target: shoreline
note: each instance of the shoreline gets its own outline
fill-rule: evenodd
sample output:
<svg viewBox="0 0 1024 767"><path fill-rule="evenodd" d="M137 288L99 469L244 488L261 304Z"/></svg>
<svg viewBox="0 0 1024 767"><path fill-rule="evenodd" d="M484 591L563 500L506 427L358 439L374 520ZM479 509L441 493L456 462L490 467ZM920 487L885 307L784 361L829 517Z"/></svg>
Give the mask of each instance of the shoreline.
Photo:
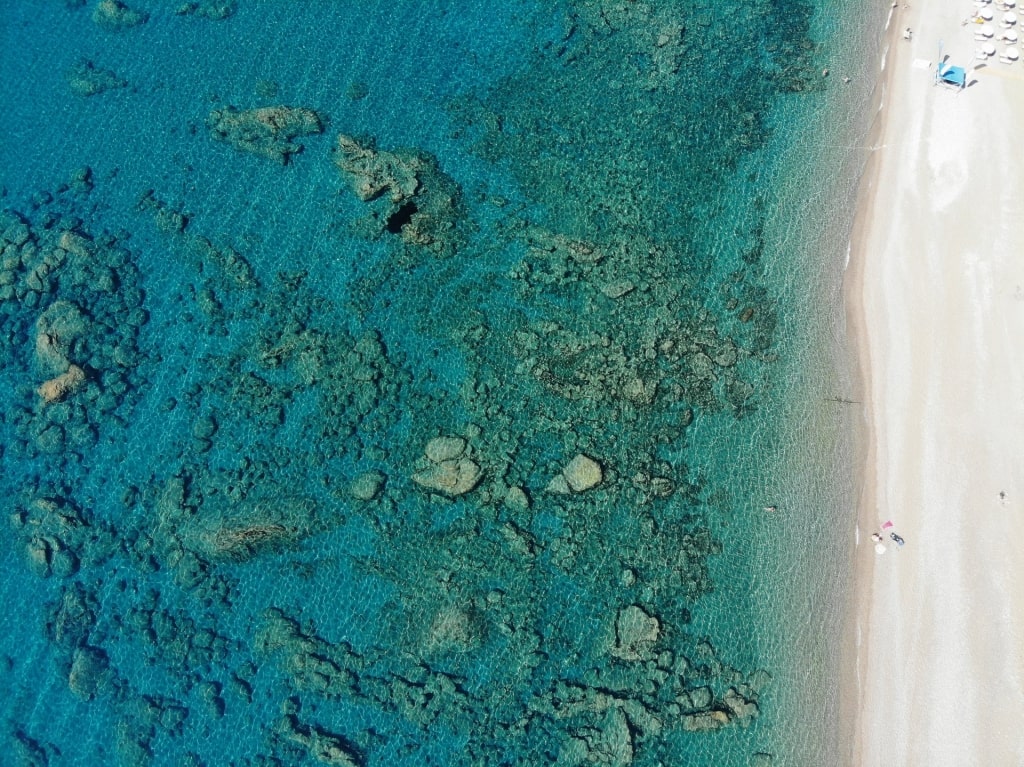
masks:
<svg viewBox="0 0 1024 767"><path fill-rule="evenodd" d="M856 479L854 538L851 555L854 577L853 587L848 595L842 635L839 702L840 742L844 748L844 764L860 765L862 757L858 726L860 716L861 648L866 640L868 610L872 585L874 581L873 559L860 556L862 530L874 527L874 516L869 501L875 496L877 447L871 416L873 408L870 380L870 350L867 334L867 320L863 303L865 256L884 158L880 150L889 129L888 99L892 91L894 74L899 62L900 24L903 9L894 5L884 28L880 63L884 62L873 89L870 104L874 111L865 144L869 149L856 194L854 219L851 227L849 257L842 284L842 292L850 373L856 397L862 404L854 437L853 473Z"/></svg>
<svg viewBox="0 0 1024 767"><path fill-rule="evenodd" d="M1024 667L1024 558L1012 549L1024 532L1022 477L1013 473L1014 457L1022 454L1024 361L1014 354L1013 339L1024 338L1024 298L1017 299L1024 272L1024 198L1011 183L1024 177L1024 155L993 151L993 146L1014 147L1024 111L1024 65L990 61L967 75L971 86L958 93L933 86L935 40L944 40L955 65L972 67L973 33L958 22L974 8L963 0L938 0L926 10L894 7L873 104L879 104L869 135L870 154L858 190L849 264L843 286L850 352L865 419L858 431L855 471L860 471L852 589L844 638L840 701L841 733L851 765L903 765L979 765L1024 763L1022 671ZM886 519L895 519L908 544L876 556L869 534ZM969 215L971 204L987 213L985 230ZM898 30L912 27L915 37L907 43ZM926 55L932 62L928 70L913 66ZM944 131L957 140L945 147Z"/></svg>

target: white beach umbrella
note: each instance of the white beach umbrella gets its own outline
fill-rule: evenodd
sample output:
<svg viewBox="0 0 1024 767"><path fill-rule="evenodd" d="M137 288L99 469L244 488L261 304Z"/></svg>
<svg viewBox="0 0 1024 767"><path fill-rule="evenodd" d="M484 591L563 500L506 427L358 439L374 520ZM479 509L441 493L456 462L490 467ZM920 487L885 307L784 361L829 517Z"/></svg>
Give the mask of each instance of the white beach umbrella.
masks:
<svg viewBox="0 0 1024 767"><path fill-rule="evenodd" d="M986 21L990 21L994 18L994 14L992 10L988 8L982 8L977 14Z"/></svg>
<svg viewBox="0 0 1024 767"><path fill-rule="evenodd" d="M990 25L985 24L979 29L979 34L985 37L994 37L994 28Z"/></svg>
<svg viewBox="0 0 1024 767"><path fill-rule="evenodd" d="M1010 61L1017 61L1020 55L1018 49L1014 47L1009 47L1004 50L1003 57Z"/></svg>
<svg viewBox="0 0 1024 767"><path fill-rule="evenodd" d="M985 55L990 56L994 55L996 51L996 48L994 44L990 42L986 42L981 45L981 50Z"/></svg>
<svg viewBox="0 0 1024 767"><path fill-rule="evenodd" d="M1014 12L1007 12L1003 15L1002 20L1003 24L1009 25L1013 25L1017 22L1017 18Z"/></svg>
<svg viewBox="0 0 1024 767"><path fill-rule="evenodd" d="M1017 42L1018 38L1017 32L1013 30L1007 30L1002 34L1001 39L1008 43L1012 44Z"/></svg>

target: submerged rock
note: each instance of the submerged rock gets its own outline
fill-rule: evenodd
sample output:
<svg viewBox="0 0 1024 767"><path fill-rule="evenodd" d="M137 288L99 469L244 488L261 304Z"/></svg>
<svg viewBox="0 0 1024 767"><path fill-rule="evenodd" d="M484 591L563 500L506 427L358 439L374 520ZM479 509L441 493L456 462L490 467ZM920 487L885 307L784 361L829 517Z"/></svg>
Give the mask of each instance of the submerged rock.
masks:
<svg viewBox="0 0 1024 767"><path fill-rule="evenodd" d="M85 700L91 700L102 690L108 680L109 661L105 652L98 648L87 646L77 648L74 654L68 680L69 687L75 695Z"/></svg>
<svg viewBox="0 0 1024 767"><path fill-rule="evenodd" d="M69 357L73 344L85 335L88 329L88 319L82 310L72 302L65 300L57 300L48 306L39 317L36 323L35 352L35 364L43 374L59 375L68 371L71 364Z"/></svg>
<svg viewBox="0 0 1024 767"><path fill-rule="evenodd" d="M111 70L96 67L91 61L82 61L73 66L69 71L67 77L72 91L78 95L87 97L99 94L108 90L124 88L128 83Z"/></svg>
<svg viewBox="0 0 1024 767"><path fill-rule="evenodd" d="M412 480L421 486L451 496L458 496L468 492L477 486L482 476L482 472L478 464L468 458L448 460L432 465L412 475Z"/></svg>
<svg viewBox="0 0 1024 767"><path fill-rule="evenodd" d="M349 486L349 494L357 500L364 501L370 501L376 498L383 489L386 479L385 475L378 471L370 471L359 475L353 480Z"/></svg>
<svg viewBox="0 0 1024 767"><path fill-rule="evenodd" d="M293 742L305 748L316 762L337 767L360 767L362 760L356 751L342 737L310 725L301 724L294 715L288 715L280 727L283 735Z"/></svg>
<svg viewBox="0 0 1024 767"><path fill-rule="evenodd" d="M641 660L649 656L660 635L660 623L657 618L649 614L639 605L631 605L620 610L617 616L615 626L616 642L611 652L615 656L625 660Z"/></svg>
<svg viewBox="0 0 1024 767"><path fill-rule="evenodd" d="M631 280L623 279L607 284L601 288L603 294L609 298L616 299L623 297L635 289L635 285Z"/></svg>
<svg viewBox="0 0 1024 767"><path fill-rule="evenodd" d="M428 652L464 652L479 644L483 631L480 618L474 610L459 606L450 605L444 607L435 615L425 636L425 646Z"/></svg>
<svg viewBox="0 0 1024 767"><path fill-rule="evenodd" d="M747 726L759 713L759 709L755 701L749 700L739 693L736 688L730 688L723 698L723 702L736 721L742 726Z"/></svg>
<svg viewBox="0 0 1024 767"><path fill-rule="evenodd" d="M52 763L49 753L55 751L51 744L45 747L39 742L18 729L13 734L11 741L11 756L13 763L25 767L47 767Z"/></svg>
<svg viewBox="0 0 1024 767"><path fill-rule="evenodd" d="M233 15L236 9L235 0L201 0L197 2L187 2L179 6L175 11L175 15L191 15L212 20L223 20Z"/></svg>
<svg viewBox="0 0 1024 767"><path fill-rule="evenodd" d="M322 133L324 125L319 114L312 109L299 107L272 106L241 110L233 106L228 106L221 109L213 110L207 120L207 126L213 138L230 144L240 151L245 151L286 165L291 155L302 151L302 145L293 141L296 137Z"/></svg>
<svg viewBox="0 0 1024 767"><path fill-rule="evenodd" d="M546 487L545 490L550 493L560 495L569 495L572 491L567 482L563 474L561 472L553 478Z"/></svg>
<svg viewBox="0 0 1024 767"><path fill-rule="evenodd" d="M78 390L85 381L85 373L78 365L71 364L66 372L48 380L38 387L37 392L44 403L48 404L60 401L67 395Z"/></svg>
<svg viewBox="0 0 1024 767"><path fill-rule="evenodd" d="M430 440L424 448L424 458L420 464L421 468L412 475L412 480L420 486L452 497L464 494L475 488L482 477L482 471L479 465L466 455L467 445L465 438L455 436L440 436Z"/></svg>
<svg viewBox="0 0 1024 767"><path fill-rule="evenodd" d="M560 475L565 485L571 492L580 493L597 486L603 481L603 471L601 466L598 462L586 455L581 453L574 457L563 469ZM551 482L556 487L549 486L549 490L553 492L560 492L562 487L561 483Z"/></svg>
<svg viewBox="0 0 1024 767"><path fill-rule="evenodd" d="M566 741L562 748L557 764L562 765L576 765L597 764L612 767L627 767L633 762L634 756L633 734L627 716L620 707L613 707L608 709L601 727L582 728Z"/></svg>
<svg viewBox="0 0 1024 767"><path fill-rule="evenodd" d="M466 442L463 438L455 436L442 436L430 440L425 449L425 455L427 459L435 463L439 463L461 457L464 453L466 448Z"/></svg>
<svg viewBox="0 0 1024 767"><path fill-rule="evenodd" d="M729 724L730 718L728 714L723 711L717 710L702 712L694 714L684 715L682 719L683 729L689 732L702 732L718 730Z"/></svg>
<svg viewBox="0 0 1024 767"><path fill-rule="evenodd" d="M530 509L530 499L525 490L521 487L517 486L513 486L508 489L504 499L505 504L511 508L517 510L524 511Z"/></svg>
<svg viewBox="0 0 1024 767"><path fill-rule="evenodd" d="M121 29L139 25L148 21L148 14L133 9L118 0L100 0L93 11L92 18L95 23L113 29Z"/></svg>
<svg viewBox="0 0 1024 767"><path fill-rule="evenodd" d="M295 537L294 532L279 524L260 524L256 523L226 526L218 530L210 537L211 554L237 561L245 561L255 556L262 551L276 548L291 541Z"/></svg>

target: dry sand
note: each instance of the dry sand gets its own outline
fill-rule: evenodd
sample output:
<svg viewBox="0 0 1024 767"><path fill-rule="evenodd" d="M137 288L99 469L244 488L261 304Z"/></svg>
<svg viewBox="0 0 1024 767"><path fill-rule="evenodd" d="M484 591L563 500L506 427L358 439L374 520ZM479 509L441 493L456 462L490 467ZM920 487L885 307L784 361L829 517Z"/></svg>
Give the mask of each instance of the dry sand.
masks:
<svg viewBox="0 0 1024 767"><path fill-rule="evenodd" d="M848 288L850 317L858 340L869 434L856 553L858 564L855 645L848 698L854 699L852 762L859 767L1009 767L1024 765L1024 63L1003 64L994 58L973 72L977 25L960 24L977 9L969 0L923 0L894 10L893 39L886 58L877 147L862 186ZM932 85L940 40L953 63L968 67L969 88L959 91ZM876 555L870 534L889 518L907 542L902 548L887 539L886 553ZM914 31L912 41L901 39L907 25Z"/></svg>

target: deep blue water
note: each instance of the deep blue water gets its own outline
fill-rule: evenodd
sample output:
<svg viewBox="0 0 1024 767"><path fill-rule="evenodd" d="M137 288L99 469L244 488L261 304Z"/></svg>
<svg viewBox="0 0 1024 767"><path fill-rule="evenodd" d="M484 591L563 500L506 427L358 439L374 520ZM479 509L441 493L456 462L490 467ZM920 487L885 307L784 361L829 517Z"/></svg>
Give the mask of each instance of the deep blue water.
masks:
<svg viewBox="0 0 1024 767"><path fill-rule="evenodd" d="M0 124L3 537L0 566L3 751L17 764L122 765L794 765L843 763L835 695L850 422L831 399L845 393L835 297L871 74L858 50L878 25L846 2L413 2L204 2L11 0L0 7ZM846 92L824 67L857 74Z"/></svg>

